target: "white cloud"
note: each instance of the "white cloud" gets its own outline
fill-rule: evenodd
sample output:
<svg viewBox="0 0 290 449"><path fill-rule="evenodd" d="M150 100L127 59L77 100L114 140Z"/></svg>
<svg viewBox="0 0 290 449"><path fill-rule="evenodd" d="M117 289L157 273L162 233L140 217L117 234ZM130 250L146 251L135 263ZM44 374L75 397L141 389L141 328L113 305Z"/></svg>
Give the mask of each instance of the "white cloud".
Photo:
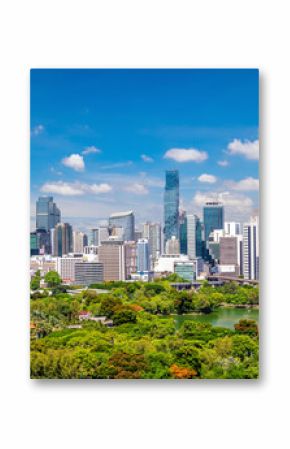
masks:
<svg viewBox="0 0 290 449"><path fill-rule="evenodd" d="M213 175L207 174L203 174L198 177L198 180L203 183L208 183L212 184L216 182L217 180L217 178Z"/></svg>
<svg viewBox="0 0 290 449"><path fill-rule="evenodd" d="M95 194L106 193L110 192L112 189L112 188L109 184L105 183L98 184L100 185L95 184L88 186L88 191L89 191Z"/></svg>
<svg viewBox="0 0 290 449"><path fill-rule="evenodd" d="M172 159L176 161L181 163L186 162L195 162L199 163L207 159L208 155L205 151L201 151L194 148L185 149L181 148L172 148L165 153L164 158L168 159Z"/></svg>
<svg viewBox="0 0 290 449"><path fill-rule="evenodd" d="M145 186L144 184L138 183L132 183L134 184L130 184L125 187L124 190L128 192L133 193L137 195L146 195L150 192L149 191Z"/></svg>
<svg viewBox="0 0 290 449"><path fill-rule="evenodd" d="M73 183L69 183L61 181L57 182L45 183L40 190L46 193L53 193L65 196L78 196L86 194L84 193L95 194L99 194L111 192L112 188L108 183L95 184Z"/></svg>
<svg viewBox="0 0 290 449"><path fill-rule="evenodd" d="M233 141L229 143L227 148L230 155L242 155L251 160L258 160L259 158L259 141L257 140L253 141L245 140L243 143L242 141L238 139L234 139Z"/></svg>
<svg viewBox="0 0 290 449"><path fill-rule="evenodd" d="M145 162L149 163L154 162L154 159L151 157L144 154L142 154L141 157L141 159Z"/></svg>
<svg viewBox="0 0 290 449"><path fill-rule="evenodd" d="M40 124L36 126L31 130L31 135L33 136L37 136L43 132L44 130L44 126Z"/></svg>
<svg viewBox="0 0 290 449"><path fill-rule="evenodd" d="M46 183L42 186L40 190L43 192L48 193L53 193L61 195L68 196L83 195L84 191L78 186L73 184L60 181L59 182L53 183Z"/></svg>
<svg viewBox="0 0 290 449"><path fill-rule="evenodd" d="M83 171L85 167L83 156L82 156L78 154L71 154L70 156L63 159L62 161L63 165L67 166L67 167L71 168L76 171Z"/></svg>
<svg viewBox="0 0 290 449"><path fill-rule="evenodd" d="M223 167L225 167L229 165L229 162L226 160L221 160L217 162L217 164Z"/></svg>
<svg viewBox="0 0 290 449"><path fill-rule="evenodd" d="M198 208L202 209L206 202L221 202L225 207L225 211L227 216L232 220L242 221L248 218L252 212L254 204L252 199L242 194L232 193L227 191L219 192L215 192L197 192L193 199L193 205Z"/></svg>
<svg viewBox="0 0 290 449"><path fill-rule="evenodd" d="M83 155L87 155L93 153L101 153L101 150L97 148L94 146L90 146L86 148L85 148L82 152Z"/></svg>
<svg viewBox="0 0 290 449"><path fill-rule="evenodd" d="M231 181L226 181L225 183L227 187L233 190L242 191L258 191L259 189L259 180L251 177L248 177L237 182Z"/></svg>

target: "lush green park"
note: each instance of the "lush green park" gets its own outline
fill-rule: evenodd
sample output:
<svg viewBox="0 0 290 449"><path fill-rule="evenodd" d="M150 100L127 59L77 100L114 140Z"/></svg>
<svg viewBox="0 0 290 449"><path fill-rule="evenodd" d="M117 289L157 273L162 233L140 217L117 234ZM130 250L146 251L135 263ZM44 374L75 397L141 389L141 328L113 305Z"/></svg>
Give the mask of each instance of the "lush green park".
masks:
<svg viewBox="0 0 290 449"><path fill-rule="evenodd" d="M192 290L178 292L170 285L172 278L149 283L133 282L109 282L93 285L88 289L71 294L66 292L67 287L61 285L61 281L52 273L46 281L47 288L40 290L34 277L31 284L31 378L67 378L126 379L152 378L162 379L242 378L249 379L258 378L258 327L255 320L243 319L236 323L233 329L214 326L206 322L186 320L178 327L174 317L186 314L209 314L225 307L253 308L258 306L259 295L258 288L246 285L241 287L233 282L220 287L211 287L206 283L197 291ZM107 320L112 320L113 326L109 327L93 318L106 315ZM80 320L80 316L86 312L88 318ZM99 289L106 290L106 293L99 293Z"/></svg>

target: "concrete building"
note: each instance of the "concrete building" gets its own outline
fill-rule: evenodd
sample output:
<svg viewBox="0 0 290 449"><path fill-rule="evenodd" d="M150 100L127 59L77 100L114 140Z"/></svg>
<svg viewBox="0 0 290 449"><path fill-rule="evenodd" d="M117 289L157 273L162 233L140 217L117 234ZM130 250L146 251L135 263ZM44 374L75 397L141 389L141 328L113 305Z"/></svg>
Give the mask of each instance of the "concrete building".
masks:
<svg viewBox="0 0 290 449"><path fill-rule="evenodd" d="M123 228L123 240L126 241L133 241L135 236L135 219L133 211L131 210L132 211L114 213L110 215L109 220L109 227L112 227Z"/></svg>
<svg viewBox="0 0 290 449"><path fill-rule="evenodd" d="M135 241L131 241L133 242L126 242L124 243L124 247L125 255L124 253L125 263L125 279L131 279L133 273L136 273L137 269L137 245Z"/></svg>
<svg viewBox="0 0 290 449"><path fill-rule="evenodd" d="M123 241L113 240L109 240L102 243L98 250L99 262L103 264L103 268L104 278L105 281L116 280L125 280L125 252L124 245Z"/></svg>
<svg viewBox="0 0 290 449"><path fill-rule="evenodd" d="M249 223L243 224L243 274L245 279L259 280L259 217L252 217Z"/></svg>
<svg viewBox="0 0 290 449"><path fill-rule="evenodd" d="M174 236L171 237L171 238L166 241L165 249L165 253L173 255L180 254L180 246L179 239L178 239Z"/></svg>
<svg viewBox="0 0 290 449"><path fill-rule="evenodd" d="M148 239L143 238L145 239L139 239L137 243L137 271L140 272L145 272L149 271L150 267L149 262L149 246Z"/></svg>
<svg viewBox="0 0 290 449"><path fill-rule="evenodd" d="M80 263L84 261L82 257L74 257L66 256L64 257L59 257L57 258L56 269L61 278L62 278L63 282L69 284L74 283L75 279L75 267L76 263Z"/></svg>
<svg viewBox="0 0 290 449"><path fill-rule="evenodd" d="M241 224L237 222L226 222L224 223L224 227L225 235L228 236L236 236L241 234Z"/></svg>
<svg viewBox="0 0 290 449"><path fill-rule="evenodd" d="M94 256L98 255L98 251L99 247L97 246L91 245L87 245L89 246L85 246L84 249L83 254L88 255L96 255Z"/></svg>
<svg viewBox="0 0 290 449"><path fill-rule="evenodd" d="M86 234L82 232L78 231L74 231L73 234L73 252L76 253L83 253L84 251L84 247L88 245L88 239Z"/></svg>
<svg viewBox="0 0 290 449"><path fill-rule="evenodd" d="M58 223L55 227L55 231L53 235L54 240L53 245L54 249L54 253L53 255L58 257L62 257L63 255L71 253L73 250L73 234L72 227L70 224L66 223Z"/></svg>
<svg viewBox="0 0 290 449"><path fill-rule="evenodd" d="M98 262L77 262L75 265L75 285L85 285L87 286L91 284L101 282L104 280L103 269L103 264Z"/></svg>
<svg viewBox="0 0 290 449"><path fill-rule="evenodd" d="M142 237L148 240L149 246L150 268L152 268L154 261L160 256L161 252L161 227L160 223L154 223L148 222L143 225L143 230Z"/></svg>
<svg viewBox="0 0 290 449"><path fill-rule="evenodd" d="M194 263L191 261L187 261L189 262L175 262L174 265L174 273L175 273L181 277L186 281L192 282L195 280Z"/></svg>
<svg viewBox="0 0 290 449"><path fill-rule="evenodd" d="M159 273L166 273L164 272L173 273L174 271L174 263L177 262L189 262L189 260L188 256L184 255L176 254L174 255L162 254L155 263L154 266L154 272Z"/></svg>

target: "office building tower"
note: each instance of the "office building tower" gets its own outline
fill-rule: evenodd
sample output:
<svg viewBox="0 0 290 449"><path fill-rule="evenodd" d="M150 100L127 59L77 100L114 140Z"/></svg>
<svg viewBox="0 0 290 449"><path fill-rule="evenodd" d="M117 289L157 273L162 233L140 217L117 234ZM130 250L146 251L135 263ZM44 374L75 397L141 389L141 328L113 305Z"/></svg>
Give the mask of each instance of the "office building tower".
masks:
<svg viewBox="0 0 290 449"><path fill-rule="evenodd" d="M250 223L243 224L243 274L245 279L259 280L259 221L258 217L252 217Z"/></svg>
<svg viewBox="0 0 290 449"><path fill-rule="evenodd" d="M166 170L166 177L164 199L164 244L166 245L167 240L174 236L178 239L179 237L179 174L178 170Z"/></svg>
<svg viewBox="0 0 290 449"><path fill-rule="evenodd" d="M77 262L75 265L75 285L83 285L88 286L96 283L103 282L104 278L103 271L103 264L98 262Z"/></svg>
<svg viewBox="0 0 290 449"><path fill-rule="evenodd" d="M133 241L135 236L135 219L133 211L129 211L127 212L122 212L111 214L109 218L109 227L112 227L123 228L123 240L126 241Z"/></svg>
<svg viewBox="0 0 290 449"><path fill-rule="evenodd" d="M83 254L88 255L96 255L94 256L98 255L98 251L99 247L94 245L87 245L89 246L84 246L84 249Z"/></svg>
<svg viewBox="0 0 290 449"><path fill-rule="evenodd" d="M187 226L186 225L187 243L187 254L191 260L197 257L202 257L203 253L202 227L199 217L197 215L189 214L188 213L186 222Z"/></svg>
<svg viewBox="0 0 290 449"><path fill-rule="evenodd" d="M145 238L146 238L143 233L143 231L139 230L135 230L134 234L134 238L135 242L136 242L140 239L144 237Z"/></svg>
<svg viewBox="0 0 290 449"><path fill-rule="evenodd" d="M180 253L183 254L187 254L187 218L185 210L180 213L179 220L179 231L180 249Z"/></svg>
<svg viewBox="0 0 290 449"><path fill-rule="evenodd" d="M209 238L210 233L214 230L223 229L224 227L224 209L221 203L215 202L207 202L203 209L203 221L204 225L205 241L207 242Z"/></svg>
<svg viewBox="0 0 290 449"><path fill-rule="evenodd" d="M219 263L223 265L238 265L237 237L221 237L220 240L220 252Z"/></svg>
<svg viewBox="0 0 290 449"><path fill-rule="evenodd" d="M144 238L145 239L139 239L137 243L137 271L140 272L150 271L149 260L149 245L148 240Z"/></svg>
<svg viewBox="0 0 290 449"><path fill-rule="evenodd" d="M73 234L72 227L70 224L66 223L58 223L55 227L55 231L53 236L54 240L53 244L54 250L54 256L62 257L64 255L72 252L73 250Z"/></svg>
<svg viewBox="0 0 290 449"><path fill-rule="evenodd" d="M152 268L154 261L158 258L161 253L161 228L160 223L154 223L148 222L143 225L143 230L142 237L148 240L149 248L149 254L151 262L150 270Z"/></svg>
<svg viewBox="0 0 290 449"><path fill-rule="evenodd" d="M75 264L83 261L83 257L73 257L66 256L62 257L58 257L57 259L56 266L56 270L60 276L63 282L69 284L74 282L75 280Z"/></svg>
<svg viewBox="0 0 290 449"><path fill-rule="evenodd" d="M131 241L133 242L125 242L124 244L124 248L125 268L125 279L130 279L132 278L132 274L136 273L137 269L137 245L135 241Z"/></svg>
<svg viewBox="0 0 290 449"><path fill-rule="evenodd" d="M86 234L82 232L78 231L74 231L73 234L73 252L75 253L79 253L79 254L84 252L84 247L88 245L88 239Z"/></svg>
<svg viewBox="0 0 290 449"><path fill-rule="evenodd" d="M167 241L165 247L165 253L168 255L175 255L180 254L180 244L178 238L177 240L175 236L173 236L168 240Z"/></svg>
<svg viewBox="0 0 290 449"><path fill-rule="evenodd" d="M37 199L36 205L36 229L40 229L44 230L48 232L53 228L54 228L56 224L60 222L61 216L60 211L56 205L53 201L53 197L49 196L42 196Z"/></svg>
<svg viewBox="0 0 290 449"><path fill-rule="evenodd" d="M38 237L36 232L30 232L30 256L37 255L39 254L39 246Z"/></svg>
<svg viewBox="0 0 290 449"><path fill-rule="evenodd" d="M124 240L124 228L119 226L113 225L108 227L109 238L111 237L116 238L119 240Z"/></svg>
<svg viewBox="0 0 290 449"><path fill-rule="evenodd" d="M125 254L124 245L122 241L114 240L103 241L98 251L99 262L103 263L104 269L104 281L117 280L125 280Z"/></svg>
<svg viewBox="0 0 290 449"><path fill-rule="evenodd" d="M236 236L241 234L241 224L237 222L225 222L224 225L225 235L228 236Z"/></svg>

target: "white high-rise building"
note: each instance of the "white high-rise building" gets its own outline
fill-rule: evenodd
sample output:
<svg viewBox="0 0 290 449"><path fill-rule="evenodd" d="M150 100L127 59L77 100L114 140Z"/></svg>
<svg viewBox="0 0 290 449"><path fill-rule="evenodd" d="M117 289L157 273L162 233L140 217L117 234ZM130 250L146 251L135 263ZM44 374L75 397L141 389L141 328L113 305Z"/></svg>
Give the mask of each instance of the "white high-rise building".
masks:
<svg viewBox="0 0 290 449"><path fill-rule="evenodd" d="M87 236L85 233L77 231L74 231L73 234L73 252L76 253L80 254L84 252L84 247L87 246L88 242Z"/></svg>
<svg viewBox="0 0 290 449"><path fill-rule="evenodd" d="M249 279L258 280L259 278L259 221L258 217L252 217L250 223L243 224L243 274L245 279Z"/></svg>
<svg viewBox="0 0 290 449"><path fill-rule="evenodd" d="M228 236L233 237L241 234L241 224L237 222L226 222L224 223L224 227L225 235Z"/></svg>
<svg viewBox="0 0 290 449"><path fill-rule="evenodd" d="M154 223L148 222L143 225L143 238L148 239L149 247L149 252L150 258L152 262L151 265L153 266L154 261L160 256L161 252L161 228L160 223Z"/></svg>
<svg viewBox="0 0 290 449"><path fill-rule="evenodd" d="M175 255L180 254L180 246L179 239L178 239L174 236L171 237L171 238L166 241L165 249L165 253L168 255Z"/></svg>
<svg viewBox="0 0 290 449"><path fill-rule="evenodd" d="M62 279L64 283L73 283L75 280L75 264L81 262L83 262L83 257L75 257L65 256L63 257L58 257L57 260L56 265L56 269L58 273Z"/></svg>
<svg viewBox="0 0 290 449"><path fill-rule="evenodd" d="M137 270L138 272L142 272L149 271L150 267L149 266L149 246L148 239L143 238L145 239L139 239L137 243Z"/></svg>

